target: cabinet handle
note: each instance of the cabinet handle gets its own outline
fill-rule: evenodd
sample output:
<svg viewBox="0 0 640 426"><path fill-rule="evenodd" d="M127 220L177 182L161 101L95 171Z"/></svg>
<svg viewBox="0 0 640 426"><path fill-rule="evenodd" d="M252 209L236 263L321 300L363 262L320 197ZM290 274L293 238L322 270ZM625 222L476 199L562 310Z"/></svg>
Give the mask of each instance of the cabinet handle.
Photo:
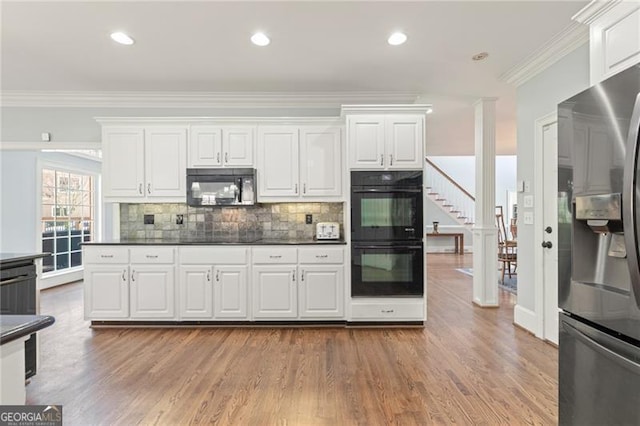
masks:
<svg viewBox="0 0 640 426"><path fill-rule="evenodd" d="M219 163L220 163L220 159L221 155L220 154L222 153L218 152L217 153L217 157L216 162Z"/></svg>
<svg viewBox="0 0 640 426"><path fill-rule="evenodd" d="M390 154L390 164L392 167L393 163L393 156L394 155Z"/></svg>
<svg viewBox="0 0 640 426"><path fill-rule="evenodd" d="M220 272L218 269L216 272L216 281L220 282L218 281L220 281L220 277L219 276Z"/></svg>
<svg viewBox="0 0 640 426"><path fill-rule="evenodd" d="M158 255L146 255L146 257L150 259L154 259L158 258Z"/></svg>
<svg viewBox="0 0 640 426"><path fill-rule="evenodd" d="M143 185L141 182L139 185L139 194L141 194L142 196L143 192L143 188L142 190Z"/></svg>
<svg viewBox="0 0 640 426"><path fill-rule="evenodd" d="M111 255L104 255L104 254L99 257L104 258L112 258L115 256Z"/></svg>
<svg viewBox="0 0 640 426"><path fill-rule="evenodd" d="M386 310L382 309L381 312L382 313L392 313L395 311L392 309Z"/></svg>
<svg viewBox="0 0 640 426"><path fill-rule="evenodd" d="M296 182L295 187L295 194L298 194L298 185Z"/></svg>
<svg viewBox="0 0 640 426"><path fill-rule="evenodd" d="M209 282L211 281L210 272L208 269L206 276L208 282L209 280Z"/></svg>
<svg viewBox="0 0 640 426"><path fill-rule="evenodd" d="M225 152L225 163L228 163L229 161L228 156L228 152Z"/></svg>
<svg viewBox="0 0 640 426"><path fill-rule="evenodd" d="M304 279L304 270L302 270L301 273L301 280L303 283Z"/></svg>
<svg viewBox="0 0 640 426"><path fill-rule="evenodd" d="M270 255L269 258L276 259L278 259L282 257L282 255Z"/></svg>
<svg viewBox="0 0 640 426"><path fill-rule="evenodd" d="M380 156L380 164L381 166L384 165L384 158L382 153Z"/></svg>
<svg viewBox="0 0 640 426"><path fill-rule="evenodd" d="M292 273L292 281L294 282L296 281L295 277L296 273L295 269Z"/></svg>
<svg viewBox="0 0 640 426"><path fill-rule="evenodd" d="M326 254L322 255L316 255L316 258L326 258L329 256Z"/></svg>
<svg viewBox="0 0 640 426"><path fill-rule="evenodd" d="M303 193L306 194L306 183L303 183Z"/></svg>
<svg viewBox="0 0 640 426"><path fill-rule="evenodd" d="M147 189L148 194L151 194L151 184L149 183L148 182Z"/></svg>
<svg viewBox="0 0 640 426"><path fill-rule="evenodd" d="M122 278L123 282L126 282L126 271L127 273L126 268L124 271L123 269Z"/></svg>
<svg viewBox="0 0 640 426"><path fill-rule="evenodd" d="M131 281L134 282L135 282L135 270L133 270L131 276Z"/></svg>

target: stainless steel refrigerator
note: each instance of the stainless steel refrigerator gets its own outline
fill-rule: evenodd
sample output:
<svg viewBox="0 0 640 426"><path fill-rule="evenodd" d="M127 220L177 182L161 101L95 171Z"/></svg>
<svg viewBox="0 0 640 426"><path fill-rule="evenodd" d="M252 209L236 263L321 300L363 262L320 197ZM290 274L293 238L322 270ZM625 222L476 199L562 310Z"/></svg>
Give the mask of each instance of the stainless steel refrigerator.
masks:
<svg viewBox="0 0 640 426"><path fill-rule="evenodd" d="M560 330L559 343L559 423L578 425L640 425L640 153L640 65L636 65L559 104L558 112L558 237Z"/></svg>

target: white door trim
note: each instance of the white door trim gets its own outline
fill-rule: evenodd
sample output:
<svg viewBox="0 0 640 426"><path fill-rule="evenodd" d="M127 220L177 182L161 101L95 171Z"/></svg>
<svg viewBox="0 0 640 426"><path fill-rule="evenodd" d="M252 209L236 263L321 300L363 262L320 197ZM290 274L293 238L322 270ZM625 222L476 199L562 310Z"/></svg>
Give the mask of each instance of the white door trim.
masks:
<svg viewBox="0 0 640 426"><path fill-rule="evenodd" d="M535 330L532 330L538 338L544 339L544 271L543 252L540 248L544 237L542 232L544 215L543 205L544 187L543 178L544 168L543 129L548 126L558 121L557 114L557 110L541 117L535 121L534 162L534 201L535 199L534 209L534 296Z"/></svg>

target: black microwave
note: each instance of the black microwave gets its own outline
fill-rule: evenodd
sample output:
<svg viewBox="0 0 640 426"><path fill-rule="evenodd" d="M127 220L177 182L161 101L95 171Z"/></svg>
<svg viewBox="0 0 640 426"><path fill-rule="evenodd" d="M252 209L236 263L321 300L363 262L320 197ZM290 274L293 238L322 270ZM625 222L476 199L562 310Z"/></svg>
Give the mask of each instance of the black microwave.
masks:
<svg viewBox="0 0 640 426"><path fill-rule="evenodd" d="M213 168L188 168L187 173L187 204L194 207L211 206L229 206L252 205L256 204L256 169L244 168L212 169Z"/></svg>

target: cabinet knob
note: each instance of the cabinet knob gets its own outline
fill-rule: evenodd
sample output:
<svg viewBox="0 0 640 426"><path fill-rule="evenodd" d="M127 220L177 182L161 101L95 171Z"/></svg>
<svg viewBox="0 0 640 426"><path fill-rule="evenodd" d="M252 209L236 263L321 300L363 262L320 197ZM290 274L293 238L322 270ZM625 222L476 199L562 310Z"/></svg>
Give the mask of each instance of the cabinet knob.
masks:
<svg viewBox="0 0 640 426"><path fill-rule="evenodd" d="M122 278L123 282L126 282L126 271L127 273L126 268L124 271L123 269Z"/></svg>
<svg viewBox="0 0 640 426"><path fill-rule="evenodd" d="M143 194L143 190L142 189L143 185L141 182L139 185L139 194L141 195Z"/></svg>
<svg viewBox="0 0 640 426"><path fill-rule="evenodd" d="M220 277L219 276L220 272L218 269L216 272L216 281L220 282L218 281L220 281Z"/></svg>
<svg viewBox="0 0 640 426"><path fill-rule="evenodd" d="M220 163L221 158L220 158L221 156L219 151L217 154L217 157L216 162L219 163Z"/></svg>
<svg viewBox="0 0 640 426"><path fill-rule="evenodd" d="M304 270L302 270L301 273L301 280L303 283L304 279Z"/></svg>
<svg viewBox="0 0 640 426"><path fill-rule="evenodd" d="M552 228L551 226L547 226L545 229L545 232L549 234L553 233L552 232Z"/></svg>
<svg viewBox="0 0 640 426"><path fill-rule="evenodd" d="M393 164L393 155L391 154L389 155L390 159L390 166L394 165Z"/></svg>
<svg viewBox="0 0 640 426"><path fill-rule="evenodd" d="M384 164L384 157L382 153L380 156L380 165L383 166Z"/></svg>
<svg viewBox="0 0 640 426"><path fill-rule="evenodd" d="M210 272L211 271L207 271L206 277L209 282L211 281Z"/></svg>
<svg viewBox="0 0 640 426"><path fill-rule="evenodd" d="M542 247L544 248L548 248L548 249L552 248L553 245L552 244L550 241L545 241L542 243Z"/></svg>
<svg viewBox="0 0 640 426"><path fill-rule="evenodd" d="M295 189L295 194L298 194L298 184L295 184L295 188L294 191Z"/></svg>
<svg viewBox="0 0 640 426"><path fill-rule="evenodd" d="M148 182L147 189L148 194L151 194L151 184L149 183Z"/></svg>
<svg viewBox="0 0 640 426"><path fill-rule="evenodd" d="M292 273L292 281L294 282L296 281L295 276L296 272L295 269Z"/></svg>
<svg viewBox="0 0 640 426"><path fill-rule="evenodd" d="M134 282L135 282L135 270L133 270L131 276L131 281Z"/></svg>
<svg viewBox="0 0 640 426"><path fill-rule="evenodd" d="M228 163L229 161L228 156L228 152L225 152L225 163Z"/></svg>
<svg viewBox="0 0 640 426"><path fill-rule="evenodd" d="M303 183L303 194L306 194L306 183Z"/></svg>

